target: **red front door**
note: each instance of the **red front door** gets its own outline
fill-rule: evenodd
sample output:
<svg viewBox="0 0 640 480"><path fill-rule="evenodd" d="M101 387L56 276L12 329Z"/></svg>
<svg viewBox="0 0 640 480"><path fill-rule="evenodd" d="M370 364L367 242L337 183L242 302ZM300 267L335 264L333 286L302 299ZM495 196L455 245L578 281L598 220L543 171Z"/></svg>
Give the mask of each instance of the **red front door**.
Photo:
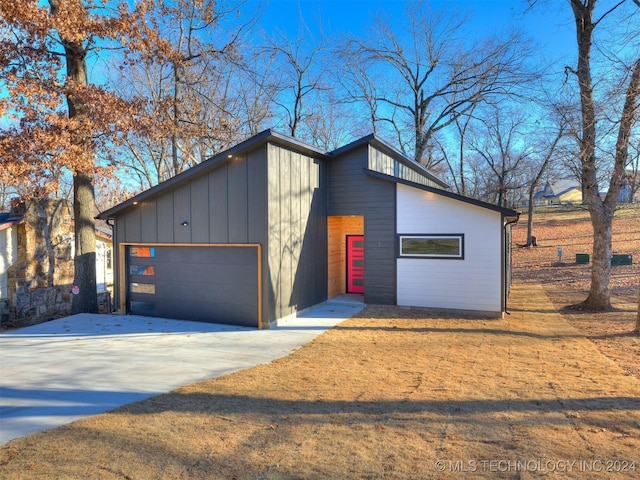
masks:
<svg viewBox="0 0 640 480"><path fill-rule="evenodd" d="M364 236L360 235L349 235L347 238L347 293L364 293Z"/></svg>

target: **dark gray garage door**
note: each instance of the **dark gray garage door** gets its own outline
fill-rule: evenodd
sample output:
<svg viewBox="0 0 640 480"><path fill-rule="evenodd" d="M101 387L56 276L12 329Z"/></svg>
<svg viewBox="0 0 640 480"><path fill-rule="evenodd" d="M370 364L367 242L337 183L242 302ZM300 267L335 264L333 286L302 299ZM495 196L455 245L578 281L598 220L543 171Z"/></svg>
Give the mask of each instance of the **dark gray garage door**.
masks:
<svg viewBox="0 0 640 480"><path fill-rule="evenodd" d="M127 309L133 314L216 323L240 325L257 327L259 319L258 308L258 246L237 247L205 246L128 246L126 254L127 264Z"/></svg>

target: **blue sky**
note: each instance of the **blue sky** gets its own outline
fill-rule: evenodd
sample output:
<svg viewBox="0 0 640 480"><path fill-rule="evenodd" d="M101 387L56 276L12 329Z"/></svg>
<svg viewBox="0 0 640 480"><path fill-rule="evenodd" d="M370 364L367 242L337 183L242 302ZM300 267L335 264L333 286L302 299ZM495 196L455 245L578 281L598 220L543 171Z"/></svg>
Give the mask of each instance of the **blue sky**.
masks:
<svg viewBox="0 0 640 480"><path fill-rule="evenodd" d="M435 9L445 8L454 11L471 12L468 28L479 36L494 34L507 30L511 27L519 28L533 39L549 60L561 58L566 62L575 61L576 52L574 27L570 8L567 1L554 0L525 13L528 4L523 0L433 0L429 2ZM403 16L408 0L265 0L263 4L264 12L258 26L267 31L278 28L293 38L299 34L299 20L301 16L312 32L317 32L320 24L326 35L354 34L358 35L365 34L372 24L376 14L388 19L390 23ZM257 0L250 0L245 8L257 7L261 2Z"/></svg>

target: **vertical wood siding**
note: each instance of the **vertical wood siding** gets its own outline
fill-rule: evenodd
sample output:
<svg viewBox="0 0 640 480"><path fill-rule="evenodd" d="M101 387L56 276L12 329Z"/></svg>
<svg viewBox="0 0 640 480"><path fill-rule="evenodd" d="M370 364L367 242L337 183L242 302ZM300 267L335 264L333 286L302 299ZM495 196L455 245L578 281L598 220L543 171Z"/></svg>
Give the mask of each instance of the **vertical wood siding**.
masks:
<svg viewBox="0 0 640 480"><path fill-rule="evenodd" d="M171 243L248 243L266 240L266 231L262 228L265 224L267 192L266 177L266 151L263 147L238 157L170 190L131 208L117 217L118 241L126 242ZM184 221L189 225L183 226Z"/></svg>
<svg viewBox="0 0 640 480"><path fill-rule="evenodd" d="M174 191L170 191L157 198L155 205L157 216L156 230L145 231L145 235L147 238L156 239L160 243L172 243L174 242L176 226L174 220L174 210L173 206L174 200ZM131 241L127 232L126 237L129 242Z"/></svg>
<svg viewBox="0 0 640 480"><path fill-rule="evenodd" d="M326 195L320 186L323 179L324 162L301 154L274 144L268 144L268 243L267 256L269 271L265 299L268 308L264 312L265 320L272 321L326 300L327 269L326 222Z"/></svg>
<svg viewBox="0 0 640 480"><path fill-rule="evenodd" d="M209 209L209 237L212 243L229 243L228 228L228 219L227 196L228 185L227 184L227 166L223 165L216 170L215 174L208 174L209 186L209 196L210 200Z"/></svg>
<svg viewBox="0 0 640 480"><path fill-rule="evenodd" d="M209 198L210 192L208 187L209 179L207 174L193 180L190 192L190 227L184 230L190 230L191 234L191 241L194 243L206 243L210 241L209 215L210 205Z"/></svg>
<svg viewBox="0 0 640 480"><path fill-rule="evenodd" d="M191 192L197 188L198 185L194 180L188 184L187 188L179 188L174 191L173 202L174 215L173 216L175 224L174 229L174 241L177 243L192 243L191 233L194 228L193 222L191 220ZM186 221L186 226L181 225Z"/></svg>
<svg viewBox="0 0 640 480"><path fill-rule="evenodd" d="M163 243L196 244L253 243L267 245L266 222L267 203L266 164L266 147L262 147L235 158L151 199L146 200L117 216L115 223L115 234L117 243ZM187 221L186 227L180 224Z"/></svg>
<svg viewBox="0 0 640 480"><path fill-rule="evenodd" d="M248 203L247 188L248 179L247 158L233 158L228 164L228 184L227 197L229 240L232 243L246 243L248 232Z"/></svg>
<svg viewBox="0 0 640 480"><path fill-rule="evenodd" d="M274 144L268 144L243 155L237 156L218 166L122 213L116 220L117 242L220 244L260 244L264 246L263 268L266 275L263 284L263 320L266 324L327 299L327 227L326 166L323 160L315 159Z"/></svg>
<svg viewBox="0 0 640 480"><path fill-rule="evenodd" d="M330 161L328 173L329 177L328 188L329 199L328 215L364 215L365 257L365 298L365 303L396 304L395 271L396 267L395 250L395 184L368 176L364 170L368 168L369 146L363 145Z"/></svg>
<svg viewBox="0 0 640 480"><path fill-rule="evenodd" d="M397 297L399 305L468 310L499 314L502 310L502 281L501 264L502 221L500 213L414 188L397 184L397 226L399 234L464 234L464 259L397 258Z"/></svg>
<svg viewBox="0 0 640 480"><path fill-rule="evenodd" d="M424 185L430 186L434 188L441 188L438 184L426 176L415 167L410 167L411 162L407 160L409 165L403 163L399 160L389 156L372 146L369 146L369 155L368 168L374 171Z"/></svg>

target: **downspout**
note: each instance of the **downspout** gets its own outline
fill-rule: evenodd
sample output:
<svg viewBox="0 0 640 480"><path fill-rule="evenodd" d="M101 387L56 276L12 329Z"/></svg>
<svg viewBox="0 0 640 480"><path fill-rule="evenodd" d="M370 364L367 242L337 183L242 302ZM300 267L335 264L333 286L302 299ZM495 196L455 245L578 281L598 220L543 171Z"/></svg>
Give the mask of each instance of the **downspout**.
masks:
<svg viewBox="0 0 640 480"><path fill-rule="evenodd" d="M511 269L513 267L509 261L508 263L507 252L511 250L506 248L507 232L507 227L514 224L518 222L522 212L517 210L515 220L508 221L503 225L504 230L503 234L504 250L504 259L503 280L504 307L506 315L510 315L510 312L508 310L508 283L506 277L506 267L508 264Z"/></svg>
<svg viewBox="0 0 640 480"><path fill-rule="evenodd" d="M117 276L118 272L116 268L117 263L116 260L115 235L114 232L115 224L111 223L113 220L113 218L106 218L105 223L111 228L112 234L112 240L111 255L113 282L113 294L108 293L108 313L112 314L116 304L116 295L117 289L115 288ZM107 276L106 273L106 265L105 267L105 285L106 283Z"/></svg>

